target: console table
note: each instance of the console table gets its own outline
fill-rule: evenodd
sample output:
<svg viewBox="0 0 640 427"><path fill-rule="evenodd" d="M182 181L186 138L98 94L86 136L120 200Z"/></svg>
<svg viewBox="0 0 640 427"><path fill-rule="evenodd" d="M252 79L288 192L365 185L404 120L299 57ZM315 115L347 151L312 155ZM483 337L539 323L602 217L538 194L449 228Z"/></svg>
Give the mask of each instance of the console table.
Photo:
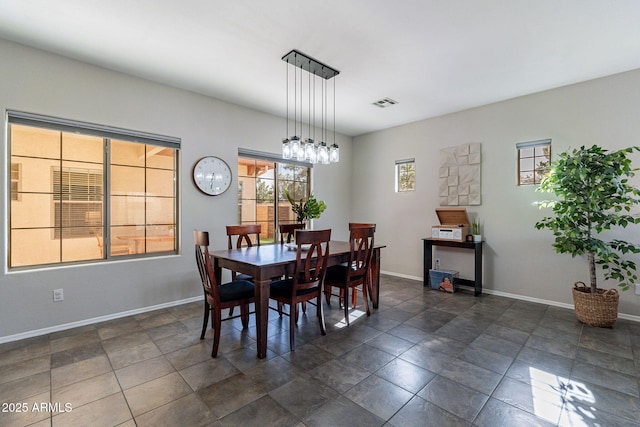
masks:
<svg viewBox="0 0 640 427"><path fill-rule="evenodd" d="M424 268L424 287L430 286L429 270L433 265L433 246L452 247L474 250L475 255L474 260L474 280L456 278L456 283L474 288L474 295L479 296L482 292L482 254L483 242L470 242L462 241L462 242L442 240L436 240L429 238L423 238L424 246L423 262Z"/></svg>

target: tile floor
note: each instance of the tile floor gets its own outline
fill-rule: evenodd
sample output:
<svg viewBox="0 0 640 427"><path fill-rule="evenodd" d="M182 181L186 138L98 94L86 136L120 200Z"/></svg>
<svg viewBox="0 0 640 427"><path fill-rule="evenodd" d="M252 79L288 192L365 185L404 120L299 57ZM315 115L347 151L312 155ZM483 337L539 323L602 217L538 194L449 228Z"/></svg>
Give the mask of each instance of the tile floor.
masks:
<svg viewBox="0 0 640 427"><path fill-rule="evenodd" d="M613 329L599 329L581 325L570 310L488 295L475 298L465 291L451 295L423 288L421 282L382 276L381 305L369 318L354 311L351 327L345 328L336 301L326 311L328 334L321 337L312 306L298 324L296 352L288 351L288 320L271 311L267 360L257 360L253 328L242 331L238 319L222 323L223 335L218 358L210 359L211 338L199 341L202 316L201 303L187 304L0 346L0 426L200 426L518 426L638 426L640 418L640 324L619 320Z"/></svg>

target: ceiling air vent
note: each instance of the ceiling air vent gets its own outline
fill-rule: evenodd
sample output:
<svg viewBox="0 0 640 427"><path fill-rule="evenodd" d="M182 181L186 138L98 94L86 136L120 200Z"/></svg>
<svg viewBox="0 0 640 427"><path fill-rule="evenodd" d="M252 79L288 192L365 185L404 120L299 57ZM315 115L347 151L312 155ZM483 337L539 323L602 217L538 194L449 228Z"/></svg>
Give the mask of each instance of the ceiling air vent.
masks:
<svg viewBox="0 0 640 427"><path fill-rule="evenodd" d="M393 105L398 104L398 102L392 99L388 98L384 98L379 100L372 103L374 105L380 108L385 108Z"/></svg>

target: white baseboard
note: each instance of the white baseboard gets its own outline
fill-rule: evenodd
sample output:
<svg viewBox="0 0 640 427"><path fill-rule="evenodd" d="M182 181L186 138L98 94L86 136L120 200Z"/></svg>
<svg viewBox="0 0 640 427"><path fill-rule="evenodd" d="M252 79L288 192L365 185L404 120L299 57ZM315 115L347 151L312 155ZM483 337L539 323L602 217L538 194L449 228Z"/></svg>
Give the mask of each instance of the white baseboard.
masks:
<svg viewBox="0 0 640 427"><path fill-rule="evenodd" d="M573 304L562 303L555 301L536 298L515 294L483 288L482 292L488 294L514 299L549 305L573 310L574 308ZM385 271L381 271L381 274L397 277L416 280L422 282L424 278ZM640 316L622 313L618 313L618 318L636 322L640 322Z"/></svg>
<svg viewBox="0 0 640 427"><path fill-rule="evenodd" d="M22 333L0 337L0 344L48 334L74 328L147 312L194 302L201 301L203 296L189 298L165 303L93 318L54 326ZM570 309L574 308L572 304L563 303L499 291L484 288L483 293L509 298ZM402 278L414 280L422 282L424 278L409 275L386 271L381 271L381 274ZM636 322L640 322L640 316L633 315L622 313L618 313L619 318Z"/></svg>
<svg viewBox="0 0 640 427"><path fill-rule="evenodd" d="M554 301L530 297L498 291L487 289L483 289L483 293L485 293L500 296L527 301L537 303L545 304L553 306L565 308L573 310L575 306L572 304L562 303ZM640 316L633 315L622 313L618 313L618 318L638 322L640 322Z"/></svg>
<svg viewBox="0 0 640 427"><path fill-rule="evenodd" d="M391 276L420 281L422 282L424 278L420 277L414 276L398 273L386 271L381 270L380 273L383 274Z"/></svg>
<svg viewBox="0 0 640 427"><path fill-rule="evenodd" d="M102 316L64 324L49 327L8 336L0 337L0 344L48 334L74 328L102 322L119 318L143 313L156 310L180 305L193 302L202 301L203 295L199 296L165 303L117 313Z"/></svg>

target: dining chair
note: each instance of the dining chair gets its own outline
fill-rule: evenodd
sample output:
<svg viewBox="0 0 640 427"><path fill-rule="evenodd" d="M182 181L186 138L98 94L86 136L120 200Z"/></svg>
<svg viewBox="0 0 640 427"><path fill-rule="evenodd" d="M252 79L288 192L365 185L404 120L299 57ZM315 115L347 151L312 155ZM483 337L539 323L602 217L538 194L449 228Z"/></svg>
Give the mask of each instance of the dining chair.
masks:
<svg viewBox="0 0 640 427"><path fill-rule="evenodd" d="M285 242L285 235L286 237L286 243L290 244L293 238L295 238L295 230L303 230L307 224L301 223L292 223L290 224L279 224L280 243L282 246ZM306 313L306 302L302 302L302 309L303 313ZM282 304L278 302L278 311L281 315L282 308Z"/></svg>
<svg viewBox="0 0 640 427"><path fill-rule="evenodd" d="M349 327L349 318L348 314L349 306L347 302L349 299L349 289L353 289L352 293L356 293L356 287L361 286L362 290L366 313L369 317L370 313L368 298L368 286L370 271L370 265L373 253L375 226L355 226L350 228L350 248L349 261L345 264L341 264L330 267L327 271L325 278L325 296L329 305L332 287L339 288L341 300L344 307L345 321Z"/></svg>
<svg viewBox="0 0 640 427"><path fill-rule="evenodd" d="M326 335L326 330L323 311L322 298L323 281L326 273L329 254L329 245L331 229L309 231L299 230L296 234L296 260L292 276L279 280L273 281L270 285L270 298L282 304L289 305L289 320L290 350L295 351L295 327L299 316L298 303L307 302L316 305L316 311L322 335Z"/></svg>
<svg viewBox="0 0 640 427"><path fill-rule="evenodd" d="M247 247L252 247L253 245L260 246L260 242L261 224L245 224L243 225L232 225L226 226L226 231L228 238L228 249ZM244 274L239 274L232 270L232 280L253 280L251 276ZM234 238L236 239L234 245Z"/></svg>
<svg viewBox="0 0 640 427"><path fill-rule="evenodd" d="M352 228L365 227L373 227L375 233L376 229L376 223L362 223L350 222L348 226L350 231ZM371 295L372 286L371 277L371 272L367 278L367 282L366 284L368 293ZM352 292L352 306L355 307L357 302L357 292ZM361 288L353 288L359 290L361 291Z"/></svg>
<svg viewBox="0 0 640 427"><path fill-rule="evenodd" d="M285 244L285 235L286 237L286 243L291 243L292 238L295 237L295 230L302 230L306 227L304 223L293 223L289 224L279 224L280 244Z"/></svg>
<svg viewBox="0 0 640 427"><path fill-rule="evenodd" d="M131 248L131 245L127 243L119 243L113 244L113 242L110 246L110 256L125 255L134 253ZM99 233L95 231L95 235L97 240L101 259L104 255L103 240Z"/></svg>
<svg viewBox="0 0 640 427"><path fill-rule="evenodd" d="M217 357L220 338L221 321L240 317L243 328L247 328L250 314L249 304L254 302L254 284L246 280L236 280L222 285L218 285L214 272L208 248L209 244L209 233L205 231L194 230L195 256L204 292L204 316L202 332L200 339L204 339L208 322L209 314L211 318L211 322L214 333L211 357ZM223 309L236 307L240 305L240 316L228 316L223 320L221 314Z"/></svg>
<svg viewBox="0 0 640 427"><path fill-rule="evenodd" d="M348 227L350 232L352 228L373 227L375 233L376 223L363 223L349 222ZM357 300L357 294L356 290L363 290L359 287L355 287L352 296L352 307L356 308ZM370 296L371 294L372 287L371 280L371 275L369 275L366 285ZM330 298L332 290L330 286L325 288L326 292L326 297ZM344 289L341 289L341 295L340 293L341 302L344 297ZM345 267L348 264L344 263Z"/></svg>

